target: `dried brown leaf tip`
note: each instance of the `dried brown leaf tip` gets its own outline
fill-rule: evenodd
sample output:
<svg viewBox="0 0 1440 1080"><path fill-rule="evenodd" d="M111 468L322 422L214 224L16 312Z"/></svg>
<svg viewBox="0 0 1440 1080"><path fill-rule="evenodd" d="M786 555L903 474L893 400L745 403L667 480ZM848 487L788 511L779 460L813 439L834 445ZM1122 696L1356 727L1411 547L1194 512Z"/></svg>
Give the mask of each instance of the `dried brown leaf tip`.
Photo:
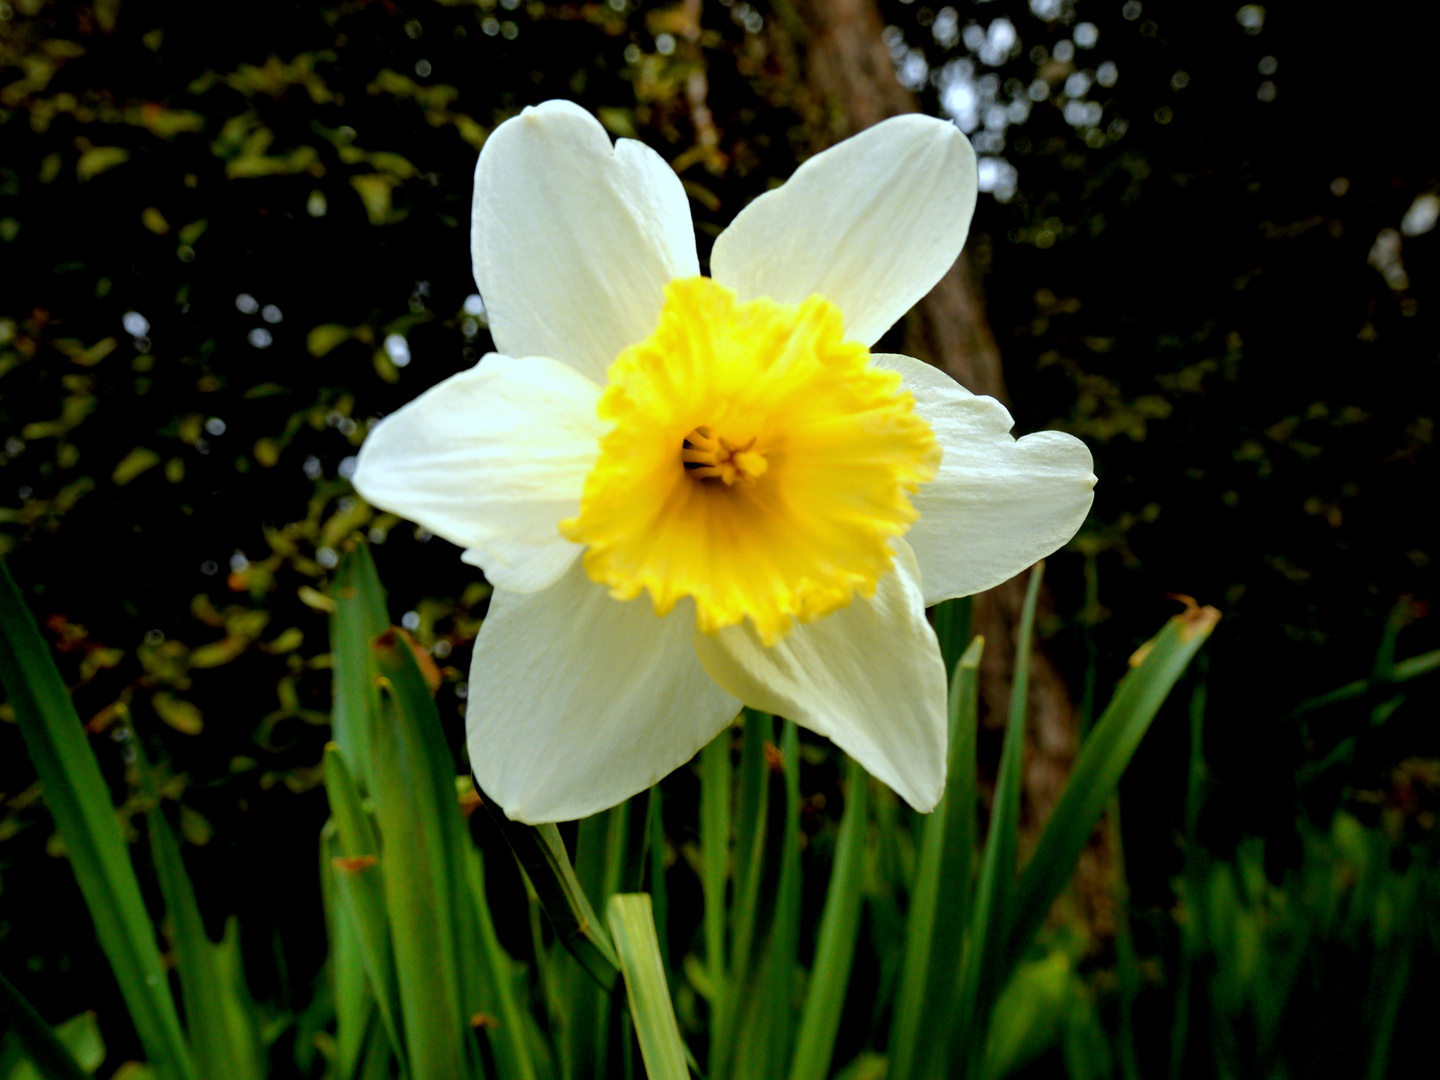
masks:
<svg viewBox="0 0 1440 1080"><path fill-rule="evenodd" d="M467 819L472 815L475 810L484 805L483 799L473 787L469 787L459 792L458 799L462 815Z"/></svg>
<svg viewBox="0 0 1440 1080"><path fill-rule="evenodd" d="M405 629L398 627L390 627L379 635L374 642L375 647L382 649L395 649L397 639L404 642L409 649L418 666L431 694L437 693L443 679L441 672L428 651L417 643Z"/></svg>
<svg viewBox="0 0 1440 1080"><path fill-rule="evenodd" d="M1187 639L1196 635L1208 635L1221 617L1221 613L1214 607L1207 605L1200 605L1193 597L1186 594L1172 593L1167 597L1183 604L1185 608L1178 617L1181 621L1181 628Z"/></svg>
<svg viewBox="0 0 1440 1080"><path fill-rule="evenodd" d="M360 873L375 865L378 861L378 857L374 855L351 857L332 857L332 866L342 873L352 876Z"/></svg>

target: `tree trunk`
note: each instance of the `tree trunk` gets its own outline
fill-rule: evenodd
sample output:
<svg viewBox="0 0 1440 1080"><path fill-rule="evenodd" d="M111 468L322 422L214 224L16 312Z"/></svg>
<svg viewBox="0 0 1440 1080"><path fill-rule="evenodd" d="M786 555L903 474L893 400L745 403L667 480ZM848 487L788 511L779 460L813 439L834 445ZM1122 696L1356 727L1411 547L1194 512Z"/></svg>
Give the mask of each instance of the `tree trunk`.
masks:
<svg viewBox="0 0 1440 1080"><path fill-rule="evenodd" d="M776 8L780 26L771 28L775 52L794 79L793 96L813 135L813 152L891 116L918 110L914 96L898 82L888 48L882 38L883 25L874 0L785 0ZM987 321L977 274L968 253L976 247L972 241L958 262L915 308L905 328L905 352L939 367L973 392L1007 400L997 343ZM1069 773L1078 745L1076 709L1064 681L1042 647L1032 651L1021 847L1026 847L1050 813ZM982 724L1001 727L1007 714L1014 663L1014 647L1025 590L1025 574L974 598L974 630L986 639L980 682ZM1081 864L1083 908L1097 915L1093 901L1103 890L1092 888L1108 860L1093 850ZM1042 610L1049 607L1048 595L1041 598Z"/></svg>

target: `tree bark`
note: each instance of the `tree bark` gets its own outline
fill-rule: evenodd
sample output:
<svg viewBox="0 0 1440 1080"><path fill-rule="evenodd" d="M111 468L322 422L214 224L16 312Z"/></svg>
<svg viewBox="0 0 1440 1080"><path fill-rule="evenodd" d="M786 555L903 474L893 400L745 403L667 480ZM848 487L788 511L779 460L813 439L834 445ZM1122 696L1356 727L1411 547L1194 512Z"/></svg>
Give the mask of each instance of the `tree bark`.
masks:
<svg viewBox="0 0 1440 1080"><path fill-rule="evenodd" d="M793 71L795 100L813 135L812 153L886 118L919 109L913 95L900 84L882 34L883 25L875 0L784 0L776 7L780 25L771 32L777 55ZM977 272L969 256L964 254L911 314L905 328L904 351L939 367L973 392L1007 400L998 345L987 321ZM1078 746L1076 711L1070 693L1056 666L1037 643L1031 662L1021 846L1033 838L1050 813L1070 771ZM1007 714L1014 667L1014 648L1025 590L1024 574L974 598L974 629L986 642L980 677L981 722L992 728L1002 725ZM1105 860L1092 851L1082 866L1082 897L1092 897L1102 890L1089 889ZM1088 914L1096 914L1093 902L1081 901ZM1041 599L1042 611L1050 607L1048 594Z"/></svg>

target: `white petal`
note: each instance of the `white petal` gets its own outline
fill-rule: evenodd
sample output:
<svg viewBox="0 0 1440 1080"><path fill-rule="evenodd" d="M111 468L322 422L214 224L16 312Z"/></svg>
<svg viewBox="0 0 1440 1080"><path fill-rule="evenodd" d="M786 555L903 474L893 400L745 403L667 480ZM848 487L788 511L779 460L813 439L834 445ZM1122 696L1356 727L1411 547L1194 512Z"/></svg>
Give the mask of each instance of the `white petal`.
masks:
<svg viewBox="0 0 1440 1080"><path fill-rule="evenodd" d="M547 356L564 361L603 385L609 365L624 347L645 339L655 328L663 302L663 288L671 279L699 274L688 202L678 177L656 153L638 142L623 139L615 148L598 120L572 102L549 101L501 124L486 140L476 168L472 224L473 268L498 351L515 356Z"/></svg>
<svg viewBox="0 0 1440 1080"><path fill-rule="evenodd" d="M699 665L690 639L696 615L691 601L686 600L661 619L645 597L626 603L612 599L605 587L590 581L578 560L561 580L547 590L523 595L496 590L478 640L470 678L467 728L471 765L483 790L512 818L533 823L574 819L600 811L642 791L685 762L735 718L741 703L718 688Z"/></svg>
<svg viewBox="0 0 1440 1080"><path fill-rule="evenodd" d="M482 567L494 585L527 592L548 586L564 572L581 549L559 535L559 521L578 513L580 492L596 457L604 426L595 413L600 388L561 362L540 358L516 359L491 353L473 368L445 380L381 422L363 443L353 480L357 490L368 502L409 519L466 549L466 560Z"/></svg>
<svg viewBox="0 0 1440 1080"><path fill-rule="evenodd" d="M762 195L746 206L715 242L711 263L713 277L746 301L763 295L793 305L817 292L838 306L846 318L846 337L870 346L941 279L960 253L975 205L977 189L975 155L967 139L951 122L915 115L891 118L808 159L782 187Z"/></svg>
<svg viewBox="0 0 1440 1080"><path fill-rule="evenodd" d="M748 621L710 636L695 632L696 649L705 668L720 685L753 707L781 715L829 738L921 812L931 811L943 793L946 761L946 676L935 636L925 617L914 558L903 541L898 541L896 569L882 577L872 600L858 599L829 617L795 627L778 645L766 649Z"/></svg>
<svg viewBox="0 0 1440 1080"><path fill-rule="evenodd" d="M901 372L905 388L915 396L917 412L932 426L944 454L937 478L911 499L920 517L905 536L919 561L926 605L983 591L1004 581L1066 544L1083 523L1093 500L1093 460L1087 447L1072 435L1054 431L1037 432L1016 440L1009 433L1014 421L1004 406L992 398L974 395L935 367L904 355L874 354L874 365Z"/></svg>

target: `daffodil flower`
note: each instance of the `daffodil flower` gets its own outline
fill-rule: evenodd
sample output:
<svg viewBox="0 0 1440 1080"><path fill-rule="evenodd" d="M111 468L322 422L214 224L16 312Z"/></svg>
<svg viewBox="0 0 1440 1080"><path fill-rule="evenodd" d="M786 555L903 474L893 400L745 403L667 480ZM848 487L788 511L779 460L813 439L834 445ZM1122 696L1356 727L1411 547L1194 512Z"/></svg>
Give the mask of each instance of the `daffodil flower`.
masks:
<svg viewBox="0 0 1440 1080"><path fill-rule="evenodd" d="M909 356L871 354L868 348L935 284L959 255L976 200L972 147L953 124L915 115L890 119L807 160L786 184L753 200L715 241L709 279L700 276L689 206L680 180L658 155L637 141L611 142L598 121L573 103L552 100L500 125L485 143L476 170L472 234L474 271L498 352L436 386L379 424L363 446L354 480L364 498L458 544L496 588L472 660L468 716L470 762L482 787L512 818L535 823L588 816L643 790L683 763L732 722L742 704L784 716L831 739L920 811L933 809L944 788L946 676L925 607L999 584L1070 540L1092 503L1091 455L1076 438L1050 430L1014 440L1006 409Z"/></svg>

